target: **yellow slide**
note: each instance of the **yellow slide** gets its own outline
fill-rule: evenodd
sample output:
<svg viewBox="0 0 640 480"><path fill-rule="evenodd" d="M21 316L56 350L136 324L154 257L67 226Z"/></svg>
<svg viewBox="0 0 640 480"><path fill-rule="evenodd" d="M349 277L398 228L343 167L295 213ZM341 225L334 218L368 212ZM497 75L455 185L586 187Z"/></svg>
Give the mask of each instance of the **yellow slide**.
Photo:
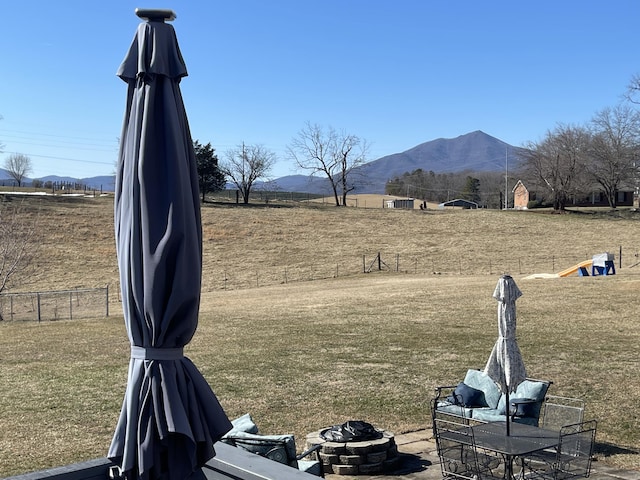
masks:
<svg viewBox="0 0 640 480"><path fill-rule="evenodd" d="M569 268L558 273L559 278L560 277L566 277L575 273L582 267L591 267L594 260L590 259L577 264Z"/></svg>

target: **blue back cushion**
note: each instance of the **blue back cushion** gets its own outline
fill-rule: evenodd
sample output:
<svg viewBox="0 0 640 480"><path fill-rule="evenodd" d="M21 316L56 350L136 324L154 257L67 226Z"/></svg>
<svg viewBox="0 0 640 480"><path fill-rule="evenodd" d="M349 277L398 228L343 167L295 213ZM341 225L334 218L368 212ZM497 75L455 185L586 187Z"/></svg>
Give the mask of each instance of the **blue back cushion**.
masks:
<svg viewBox="0 0 640 480"><path fill-rule="evenodd" d="M464 407L482 407L486 406L484 392L467 385L463 382L461 382L456 387L452 395L447 398L447 401L455 405L460 405Z"/></svg>
<svg viewBox="0 0 640 480"><path fill-rule="evenodd" d="M485 406L495 409L498 405L501 393L496 383L487 375L483 371L471 369L469 369L465 377L464 382L467 385L482 391L484 395Z"/></svg>

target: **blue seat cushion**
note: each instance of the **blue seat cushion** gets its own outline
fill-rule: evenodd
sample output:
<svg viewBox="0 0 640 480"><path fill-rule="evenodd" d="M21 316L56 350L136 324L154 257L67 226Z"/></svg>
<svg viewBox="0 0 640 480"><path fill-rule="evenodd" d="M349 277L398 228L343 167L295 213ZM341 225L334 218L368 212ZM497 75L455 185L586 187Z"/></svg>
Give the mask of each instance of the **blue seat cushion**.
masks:
<svg viewBox="0 0 640 480"><path fill-rule="evenodd" d="M437 406L437 410L443 412L467 418L472 418L472 409L463 407L463 406L452 404L448 402L444 401L445 402L439 402Z"/></svg>
<svg viewBox="0 0 640 480"><path fill-rule="evenodd" d="M473 419L488 422L494 422L499 421L506 422L506 416L497 409L481 408L473 409ZM512 420L517 423L529 424L530 425L537 426L538 422L537 418L531 417L516 417Z"/></svg>

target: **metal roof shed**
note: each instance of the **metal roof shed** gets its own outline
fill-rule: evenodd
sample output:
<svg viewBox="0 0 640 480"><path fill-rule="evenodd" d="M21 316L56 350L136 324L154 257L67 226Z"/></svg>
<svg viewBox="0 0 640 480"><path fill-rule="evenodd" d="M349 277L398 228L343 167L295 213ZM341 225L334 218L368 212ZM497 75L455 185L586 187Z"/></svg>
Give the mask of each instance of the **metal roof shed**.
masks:
<svg viewBox="0 0 640 480"><path fill-rule="evenodd" d="M443 209L447 207L457 207L465 209L478 209L478 203L463 199L455 199L453 200L441 203L438 206L439 209Z"/></svg>

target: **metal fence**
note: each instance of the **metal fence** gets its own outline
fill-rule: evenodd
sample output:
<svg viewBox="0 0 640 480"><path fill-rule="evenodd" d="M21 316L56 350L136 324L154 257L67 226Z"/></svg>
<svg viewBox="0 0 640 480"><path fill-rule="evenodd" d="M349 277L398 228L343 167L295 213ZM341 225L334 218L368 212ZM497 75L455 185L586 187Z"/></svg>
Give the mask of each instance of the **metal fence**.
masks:
<svg viewBox="0 0 640 480"><path fill-rule="evenodd" d="M393 273L423 275L439 274L452 275L499 275L505 273L516 275L545 274L557 273L593 257L592 252L587 252L561 256L553 255L491 255L481 256L468 254L440 255L401 254L388 252L371 252L366 254L336 257L324 263L310 261L294 265L273 266L260 265L252 269L231 264L226 268L206 268L203 274L203 291L232 290L262 287L272 285L319 280L375 273ZM615 269L637 267L632 271L640 273L640 254L636 248L627 247L623 256L623 247L615 247L608 250L615 253Z"/></svg>
<svg viewBox="0 0 640 480"><path fill-rule="evenodd" d="M109 315L109 286L103 288L83 289L5 294L0 294L0 319L7 321L48 321L98 317L104 317Z"/></svg>

